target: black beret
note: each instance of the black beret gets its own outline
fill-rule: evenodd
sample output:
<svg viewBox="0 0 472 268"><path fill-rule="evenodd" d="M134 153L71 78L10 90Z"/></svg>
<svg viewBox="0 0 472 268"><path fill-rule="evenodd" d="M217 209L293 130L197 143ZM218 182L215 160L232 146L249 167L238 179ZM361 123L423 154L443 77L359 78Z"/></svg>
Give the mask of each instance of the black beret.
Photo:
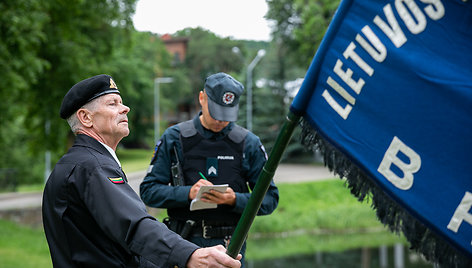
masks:
<svg viewBox="0 0 472 268"><path fill-rule="evenodd" d="M94 99L106 94L115 93L120 93L112 77L108 75L101 74L81 81L76 84L68 91L64 97L60 110L60 114L61 118L66 119L79 109L84 105Z"/></svg>

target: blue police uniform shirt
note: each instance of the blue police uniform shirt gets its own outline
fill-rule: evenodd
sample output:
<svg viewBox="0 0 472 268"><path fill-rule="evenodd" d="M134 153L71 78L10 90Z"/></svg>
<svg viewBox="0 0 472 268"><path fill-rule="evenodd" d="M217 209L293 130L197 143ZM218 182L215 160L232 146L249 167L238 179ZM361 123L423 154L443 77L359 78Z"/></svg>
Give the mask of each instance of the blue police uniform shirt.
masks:
<svg viewBox="0 0 472 268"><path fill-rule="evenodd" d="M183 186L171 186L168 184L172 181L171 166L175 159L173 148L175 146L177 150L181 163L183 158L181 144L179 139L180 135L180 130L178 126L174 125L166 130L157 144L148 172L140 186L140 195L145 204L152 207L165 208L174 208L189 207L190 201L188 197L191 185ZM255 134L248 132L245 141L242 165L242 176L247 179L249 187L253 189L257 181L259 175L267 159L266 153L259 139ZM266 215L271 213L277 208L279 196L278 190L273 181L270 186L258 212L258 215ZM211 131L204 128L201 123L198 114L193 120L196 130L206 139L223 139L231 131L235 124L231 122L221 131L217 133ZM235 192L236 198L236 203L231 212L242 214L251 194Z"/></svg>

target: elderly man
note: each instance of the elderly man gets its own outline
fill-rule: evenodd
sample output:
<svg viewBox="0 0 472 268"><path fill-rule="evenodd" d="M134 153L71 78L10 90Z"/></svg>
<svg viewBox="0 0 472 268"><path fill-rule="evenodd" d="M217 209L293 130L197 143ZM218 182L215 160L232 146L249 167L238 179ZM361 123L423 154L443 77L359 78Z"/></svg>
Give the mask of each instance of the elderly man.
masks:
<svg viewBox="0 0 472 268"><path fill-rule="evenodd" d="M122 103L119 91L111 76L99 75L84 80L74 85L64 97L60 111L60 116L67 120L76 137L74 145L57 163L45 187L43 199L43 223L54 267L214 267L240 267L240 262L227 256L223 247L201 248L183 239L147 213L143 203L129 185L126 176L114 151L121 139L129 134L127 115L130 109Z"/></svg>

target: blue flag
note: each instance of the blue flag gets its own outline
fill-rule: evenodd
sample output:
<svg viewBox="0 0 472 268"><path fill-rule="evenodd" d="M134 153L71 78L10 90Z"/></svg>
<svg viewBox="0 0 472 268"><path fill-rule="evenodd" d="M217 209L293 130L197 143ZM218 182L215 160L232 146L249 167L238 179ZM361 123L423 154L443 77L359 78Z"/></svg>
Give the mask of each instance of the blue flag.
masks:
<svg viewBox="0 0 472 268"><path fill-rule="evenodd" d="M459 0L344 0L340 5L307 73L303 84L290 109L294 114L304 117L304 123L313 130L310 137L324 150L328 166L347 179L354 193L361 199L367 195L371 195L380 220L395 231L402 231L415 249L436 262L456 265L460 262L470 264L467 259L472 258L472 17L472 2Z"/></svg>

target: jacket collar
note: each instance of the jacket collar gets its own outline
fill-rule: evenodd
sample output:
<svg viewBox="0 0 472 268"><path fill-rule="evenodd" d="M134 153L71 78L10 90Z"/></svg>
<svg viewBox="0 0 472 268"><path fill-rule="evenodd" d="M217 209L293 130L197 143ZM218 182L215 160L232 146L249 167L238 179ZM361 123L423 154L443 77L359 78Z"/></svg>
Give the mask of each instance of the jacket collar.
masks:
<svg viewBox="0 0 472 268"><path fill-rule="evenodd" d="M203 113L200 111L198 115L194 117L193 122L196 129L203 137L209 139L207 138L221 139L228 135L228 134L234 126L234 122L231 122L224 128L219 132L214 132L203 127L200 120L200 115Z"/></svg>
<svg viewBox="0 0 472 268"><path fill-rule="evenodd" d="M74 145L72 146L77 146L86 147L94 150L104 155L108 155L109 157L114 158L113 157L110 153L100 142L93 138L87 135L83 134L77 134Z"/></svg>

